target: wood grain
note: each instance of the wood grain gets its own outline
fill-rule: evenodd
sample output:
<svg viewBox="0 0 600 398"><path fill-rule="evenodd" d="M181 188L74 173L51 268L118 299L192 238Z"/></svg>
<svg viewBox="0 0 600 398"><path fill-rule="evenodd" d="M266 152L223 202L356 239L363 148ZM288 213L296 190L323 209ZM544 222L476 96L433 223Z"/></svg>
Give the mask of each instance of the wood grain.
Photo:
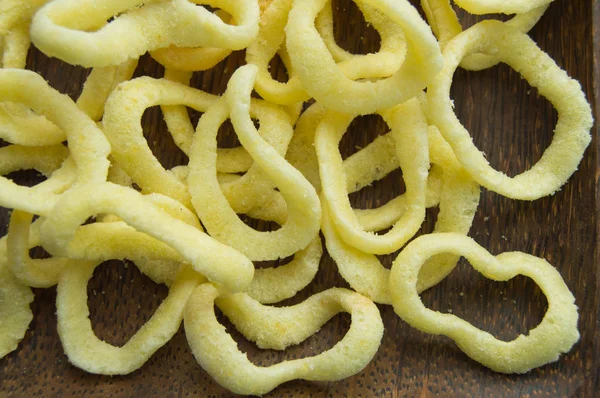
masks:
<svg viewBox="0 0 600 398"><path fill-rule="evenodd" d="M532 202L513 201L485 190L470 235L494 254L518 249L545 258L559 270L574 293L580 310L581 341L560 361L521 376L499 375L470 360L447 338L422 334L400 320L389 306L380 306L386 329L381 348L371 364L360 374L339 382L321 383L294 381L281 386L267 396L311 397L374 396L526 396L596 396L600 388L600 251L597 244L600 231L598 124L593 129L594 138L578 170L565 187L553 196ZM55 289L35 289L34 319L20 348L0 361L0 396L191 396L224 397L232 395L214 382L193 359L182 330L141 369L129 376L107 377L87 374L71 366L63 354L56 330ZM481 73L457 71L452 89L457 113L493 166L510 174L521 172L536 162L550 142L557 115L550 104L507 66L501 65ZM444 312L452 312L503 339L511 339L539 324L548 303L536 286L526 278L518 278L506 283L493 283L477 274L463 261L447 279L421 296L428 307ZM599 117L600 1L556 0L530 36L579 82ZM98 336L113 344L123 344L152 314L167 293L167 288L154 284L131 264L110 261L97 269L88 289L91 321ZM255 363L263 365L314 354L334 345L349 327L349 317L341 314L328 323L318 334L285 352L261 351L244 339L223 319L241 347ZM340 44L357 53L378 48L378 34L365 25L352 2L336 1L336 34ZM66 65L32 50L28 67L45 76L55 88L76 98L89 71ZM167 133L159 109L151 108L143 117L144 130L156 156L168 167L188 162ZM400 171L352 196L353 206L365 208L381 205L404 190ZM374 117L363 117L354 122L339 148L346 156L385 131L386 125ZM215 93L222 93L233 70L243 63L243 53L237 52L209 72L194 75L193 86ZM315 282L286 304L295 302L333 286L347 286L338 274L332 259L325 255ZM148 57L144 57L136 73L160 77L163 70ZM437 211L431 210L421 233L431 232ZM5 234L9 213L4 209L0 215L0 234ZM221 134L223 146L236 143L230 130ZM34 176L22 173L15 177L22 183L34 183ZM389 267L394 256L382 256ZM468 17L464 19L468 26L477 20ZM274 64L275 74L286 75Z"/></svg>

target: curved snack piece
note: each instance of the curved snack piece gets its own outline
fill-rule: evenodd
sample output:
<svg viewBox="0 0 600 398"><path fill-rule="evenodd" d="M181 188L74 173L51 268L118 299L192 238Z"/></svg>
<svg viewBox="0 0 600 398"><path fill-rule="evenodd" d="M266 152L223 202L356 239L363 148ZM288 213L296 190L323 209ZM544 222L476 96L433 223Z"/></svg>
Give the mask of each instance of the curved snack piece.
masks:
<svg viewBox="0 0 600 398"><path fill-rule="evenodd" d="M343 161L344 174L346 178L346 189L348 193L357 192L375 181L380 180L399 167L399 163L396 155L396 145L393 136L389 133L378 137L371 143ZM321 190L321 180L319 174L319 166L314 144L315 133L322 118L326 112L325 108L316 103L306 110L298 120L285 158L308 179L318 192ZM365 231L379 231L391 227L406 211L406 197L402 195L375 209L352 209L358 221ZM435 207L439 202L442 183L441 178L441 171L435 164L430 171L427 181L426 207Z"/></svg>
<svg viewBox="0 0 600 398"><path fill-rule="evenodd" d="M24 69L26 65L27 56L30 45L29 34L29 23L23 23L9 30L4 36L0 35L0 67L5 68L11 68Z"/></svg>
<svg viewBox="0 0 600 398"><path fill-rule="evenodd" d="M308 286L315 276L318 270L323 251L320 237L316 236L307 247L294 255L294 259L289 263L275 268L260 268L255 270L254 278L246 291L249 297L263 304L267 304L276 303L295 296L299 291Z"/></svg>
<svg viewBox="0 0 600 398"><path fill-rule="evenodd" d="M444 54L444 69L426 91L432 120L452 147L459 161L477 182L488 189L513 199L534 200L553 193L563 185L576 169L591 139L590 130L593 123L590 106L587 102L578 82L568 77L566 73L526 35L498 21L483 21L455 37L446 47ZM558 120L552 141L539 161L528 170L512 178L492 168L481 152L475 146L469 133L462 125L454 113L450 90L453 74L461 59L470 54L478 52L492 53L506 63L517 70L525 79L553 104L558 113Z"/></svg>
<svg viewBox="0 0 600 398"><path fill-rule="evenodd" d="M200 230L170 215L141 194L134 190L110 183L93 185L88 184L72 188L64 194L42 224L40 233L43 246L53 255L70 257L69 253L77 249L75 240L77 228L91 216L101 213L112 213L122 218L128 225L174 248L186 262L190 263L195 270L212 281L221 283L233 292L246 290L253 277L254 269L252 262L237 251L220 243Z"/></svg>
<svg viewBox="0 0 600 398"><path fill-rule="evenodd" d="M212 284L203 284L194 291L185 309L184 324L188 342L197 361L221 385L238 394L255 395L265 394L284 382L295 379L330 381L343 379L361 371L374 356L380 344L383 333L383 324L378 309L371 301L356 293L343 289L331 289L316 295L295 306L282 308L264 307L244 294L220 297L220 291ZM217 320L214 311L215 298L220 307L249 339L257 341L260 347L275 347L282 349L292 344L297 344L313 334L333 316L342 311L351 313L352 323L345 337L329 350L313 357L287 361L268 367L259 367L250 362L245 354L239 351L236 343ZM245 310L251 308L261 316L253 316Z"/></svg>
<svg viewBox="0 0 600 398"><path fill-rule="evenodd" d="M18 210L14 210L11 215L8 233L6 237L7 255L7 264L16 279L27 286L38 288L47 288L53 286L57 283L61 273L66 265L67 259L54 257L43 259L35 259L31 258L29 253L30 249L40 246L39 227L41 219L36 220L32 225L33 215Z"/></svg>
<svg viewBox="0 0 600 398"><path fill-rule="evenodd" d="M6 246L6 239L4 236L0 241L0 350L0 359L16 349L19 343L24 337L30 323L33 318L33 314L30 308L30 303L34 301L34 296L30 288L18 281L11 273L7 263Z"/></svg>
<svg viewBox="0 0 600 398"><path fill-rule="evenodd" d="M480 194L479 187L460 165L456 159L449 145L444 141L436 127L429 127L429 143L432 163L441 169L442 174L441 179L442 185L439 200L439 211L435 225L434 233L454 232L461 234L468 233L478 206ZM324 205L322 227L326 242L327 250L336 264L341 275L356 291L368 297L377 303L391 304L391 299L388 291L389 281L389 272L375 255L363 252L345 243L337 231L328 210ZM430 258L422 268L417 284L419 293L437 284L449 274L456 265L459 257L449 254L441 254Z"/></svg>
<svg viewBox="0 0 600 398"><path fill-rule="evenodd" d="M472 14L489 14L493 13L512 14L522 14L540 7L547 6L555 0L454 0L457 5Z"/></svg>
<svg viewBox="0 0 600 398"><path fill-rule="evenodd" d="M232 50L228 49L210 47L206 48L202 47L198 48L183 48L172 46L151 52L152 57L166 68L171 69L188 72L203 71L213 68L231 54Z"/></svg>
<svg viewBox="0 0 600 398"><path fill-rule="evenodd" d="M212 68L222 61L231 54L232 50L225 48L203 47L192 48L186 47L169 46L165 48L155 50L150 53L153 58L167 69L173 69L184 72L204 71ZM218 10L214 13L227 23L231 23L231 16L221 10Z"/></svg>
<svg viewBox="0 0 600 398"><path fill-rule="evenodd" d="M221 8L232 16L238 24L230 25L222 21L218 16L188 0L157 1L149 2L141 0L104 0L100 5L94 0L55 0L45 6L35 14L31 27L31 37L34 44L44 53L72 64L87 67L118 65L130 59L137 59L145 52L174 45L181 47L214 47L238 50L245 48L255 39L258 31L259 10L258 3L252 0L240 0L233 2L222 0L210 0L211 7ZM116 15L115 19L107 24L106 21Z"/></svg>
<svg viewBox="0 0 600 398"><path fill-rule="evenodd" d="M188 156L189 156L195 130L186 107L181 105L163 105L161 108L166 125L176 145ZM223 173L239 173L246 172L252 165L253 161L249 154L241 147L235 148L218 148L217 167L218 172ZM192 77L192 73L171 69L165 69L164 79L185 85L190 87L190 81Z"/></svg>
<svg viewBox="0 0 600 398"><path fill-rule="evenodd" d="M5 68L10 68L25 69L28 51L31 45L29 34L31 20L35 12L50 0L2 0L0 3L0 67Z"/></svg>
<svg viewBox="0 0 600 398"><path fill-rule="evenodd" d="M120 83L131 79L138 64L138 60L134 59L115 66L93 68L90 74L85 81L81 95L77 98L77 106L93 120L98 121L102 118L106 101L110 95Z"/></svg>
<svg viewBox="0 0 600 398"><path fill-rule="evenodd" d="M395 311L402 319L423 332L448 336L456 342L460 349L473 359L495 371L506 373L525 373L532 369L557 360L561 354L569 351L579 338L577 327L578 313L574 298L557 270L544 260L521 252L506 252L494 257L470 238L456 234L432 234L419 237L410 243L395 260L390 274L389 289ZM423 263L430 257L442 253L451 253L458 256L464 256L474 268L488 278L497 281L505 281L521 274L532 279L541 289L548 301L548 309L541 323L526 335L521 335L511 342L500 341L490 334L475 327L468 322L454 315L440 313L426 308L419 298L416 286L418 274Z"/></svg>
<svg viewBox="0 0 600 398"><path fill-rule="evenodd" d="M333 58L315 27L315 19L326 4L326 0L295 0L289 15L286 30L286 42L294 69L307 92L319 102L328 108L339 112L355 114L368 114L397 105L416 95L428 85L442 68L442 58L439 46L428 25L423 21L414 7L407 0L363 0L364 3L378 9L404 30L407 46L406 57L400 68L392 76L375 82L367 81L354 81L349 78L337 67Z"/></svg>
<svg viewBox="0 0 600 398"><path fill-rule="evenodd" d="M363 229L352 210L346 188L346 178L344 174L342 158L338 148L341 139L353 117L348 115L331 112L325 115L318 127L315 137L315 146L319 162L319 167L322 183L323 205L328 207L330 215L337 231L346 243L366 253L384 254L393 252L401 247L417 232L425 217L425 196L429 159L427 135L427 120L418 99L414 98L381 114L389 125L396 145L396 157L403 172L403 176L406 186L406 211L394 225L392 230L383 235L376 235Z"/></svg>
<svg viewBox="0 0 600 398"><path fill-rule="evenodd" d="M406 53L406 42L403 30L383 13L368 4L361 2L356 3L363 15L367 24L372 25L380 35L380 48L376 53L362 54L353 54L343 49L337 44L334 34L333 11L333 2L331 2L319 13L315 21L315 25L329 51L346 76L352 79L383 78L390 76L400 68Z"/></svg>
<svg viewBox="0 0 600 398"><path fill-rule="evenodd" d="M18 170L26 170L35 169L47 177L60 168L69 155L69 150L62 144L50 146L34 147L15 145L11 145L0 148L0 175L5 175Z"/></svg>
<svg viewBox="0 0 600 398"><path fill-rule="evenodd" d="M130 260L136 263L139 269L157 283L164 283L170 287L184 259L173 249L164 243L134 229L118 219L114 221L88 224L78 228L68 254L69 260L106 261L111 259ZM16 210L11 215L7 240L7 255L9 267L18 280L28 286L42 288L50 287L56 285L68 258L54 257L46 259L31 259L29 250L40 245L40 226L44 219L38 219L32 224L33 215ZM155 193L145 197L172 216L177 218L196 228L200 228L199 221L192 212L170 198Z"/></svg>
<svg viewBox="0 0 600 398"><path fill-rule="evenodd" d="M65 133L58 127L43 116L37 114L26 106L22 104L11 102L0 102L0 139L4 140L13 144L28 146L48 146L57 145L66 140Z"/></svg>
<svg viewBox="0 0 600 398"><path fill-rule="evenodd" d="M284 83L274 80L269 71L269 63L285 43L284 29L288 21L288 15L292 7L293 0L272 0L267 6L261 16L257 39L250 44L246 51L246 62L257 66L258 71L255 85L255 89L260 96L271 103L285 105L289 105L308 100L310 97L305 90L291 65L287 65L289 80Z"/></svg>
<svg viewBox="0 0 600 398"><path fill-rule="evenodd" d="M109 165L107 157L110 152L110 146L103 133L89 117L77 108L71 99L50 87L42 77L32 71L13 69L0 69L0 100L13 102L25 105L63 130L68 140L71 156L76 166L76 182L96 183L106 181ZM6 178L0 177L0 205L6 207L22 210L34 214L46 215L58 199L57 195L50 193L42 194L32 189L19 186Z"/></svg>
<svg viewBox="0 0 600 398"><path fill-rule="evenodd" d="M99 262L91 262L70 260L58 281L56 302L58 325L58 333L65 353L72 364L90 373L110 375L130 373L140 368L156 351L170 340L180 327L183 316L183 311L190 296L194 290L204 279L184 266L169 290L169 294L160 305L152 316L123 347L116 347L97 338L92 330L87 301L87 284Z"/></svg>
<svg viewBox="0 0 600 398"><path fill-rule="evenodd" d="M421 0L421 4L430 25L440 43L440 46L443 50L448 42L463 31L462 27L455 12L450 3L451 0ZM544 14L550 4L547 4L533 9L524 13L516 15L505 23L518 30L524 33L528 33ZM480 53L476 53L466 57L461 61L460 66L465 69L474 71L478 71L493 67L501 61L497 56Z"/></svg>
<svg viewBox="0 0 600 398"><path fill-rule="evenodd" d="M204 112L218 100L216 96L177 83L162 79L154 79L147 77L143 77L125 82L117 88L106 102L103 123L104 131L113 148L111 154L120 167L141 187L143 192L152 192L159 193L169 196L191 208L190 196L186 186L162 166L151 150L144 136L141 121L141 117L146 109L153 106L184 105L189 106L198 111Z"/></svg>
<svg viewBox="0 0 600 398"><path fill-rule="evenodd" d="M199 121L190 158L188 184L194 207L207 231L215 238L239 250L254 261L270 260L287 257L305 248L318 233L321 213L320 202L313 186L294 168L282 157L276 145L271 145L260 136L253 123L250 112L251 94L257 70L255 65L247 65L236 70L229 83L227 91L219 102L205 113ZM254 160L254 165L259 168L273 185L277 186L287 205L287 220L279 230L271 232L258 232L242 222L230 206L219 185L215 169L216 145L216 135L219 127L229 116L241 143ZM261 128L274 125L274 123L261 124ZM272 112L265 117L278 117Z"/></svg>

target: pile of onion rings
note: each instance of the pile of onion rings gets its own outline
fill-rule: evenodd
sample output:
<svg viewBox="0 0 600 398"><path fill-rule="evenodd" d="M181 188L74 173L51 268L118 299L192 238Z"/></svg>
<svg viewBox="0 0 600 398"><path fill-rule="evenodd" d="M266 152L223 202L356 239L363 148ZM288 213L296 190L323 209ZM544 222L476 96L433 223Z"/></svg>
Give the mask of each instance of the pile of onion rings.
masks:
<svg viewBox="0 0 600 398"><path fill-rule="evenodd" d="M137 370L184 325L188 345L202 368L224 387L238 394L263 395L290 379L337 381L362 371L377 353L385 329L376 303L391 305L400 318L421 331L449 336L470 358L499 373L522 373L556 360L579 340L575 300L558 271L547 261L519 251L493 256L467 236L479 204L480 186L515 200L534 200L556 193L575 172L591 139L592 114L580 86L527 36L553 0L509 1L456 0L456 4L471 14L516 14L508 21L485 20L463 31L449 0L421 0L425 20L408 0L355 0L366 19L382 36L379 52L357 56L342 49L334 40L332 2L325 0L243 0L231 1L153 0L0 0L0 138L6 145L0 148L0 206L12 209L8 235L0 239L0 358L17 349L33 317L31 288L57 287L57 330L68 361L91 374L122 375ZM511 178L492 168L454 113L450 90L455 69L484 70L502 62L511 66L556 107L558 120L553 139L540 160L528 170ZM503 342L456 316L426 309L418 294L440 282L453 270L462 255L485 277L502 282L521 274L532 278L549 300L543 323L512 341ZM168 287L170 293L143 327L120 348L102 341L92 331L87 302L87 284L98 264L112 259L132 261L144 275ZM349 313L353 322L343 339L323 353L266 367L253 365L214 315L216 305L241 334L261 348L282 350L305 341L340 311ZM76 102L53 88L41 76L25 68L31 44L50 57L92 69ZM152 152L140 121L146 109L160 105L172 140L189 158L190 163L167 170ZM351 289L331 288L289 308L269 306L293 297L314 280L323 254L320 232L328 252ZM379 208L353 209L348 196L397 170L401 168L407 191ZM380 115L391 130L344 160L338 146L353 119L363 115ZM192 72L210 70L236 50L246 50L246 64L234 72L221 96L190 86ZM133 77L140 57L147 52L165 68L164 78ZM46 179L33 187L20 186L5 176L15 171L34 169ZM229 119L241 147L218 148L218 130ZM433 233L415 238L431 206L440 208ZM286 83L273 79L268 66L277 54L290 77ZM277 224L276 230L262 232L248 226L240 215ZM279 260L294 257L280 267L258 268L254 262ZM47 259L31 258L29 250L40 245L51 255ZM390 271L376 257L398 252ZM194 127L187 108L203 113Z"/></svg>

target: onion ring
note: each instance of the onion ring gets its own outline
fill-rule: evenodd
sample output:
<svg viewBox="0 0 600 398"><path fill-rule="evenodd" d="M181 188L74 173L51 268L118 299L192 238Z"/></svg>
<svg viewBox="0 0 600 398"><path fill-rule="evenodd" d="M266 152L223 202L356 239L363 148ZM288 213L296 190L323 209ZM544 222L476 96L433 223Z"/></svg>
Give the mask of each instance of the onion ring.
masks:
<svg viewBox="0 0 600 398"><path fill-rule="evenodd" d="M470 228L479 203L479 187L467 173L460 166L448 144L444 141L436 127L429 127L429 142L432 162L440 167L442 171L442 186L439 202L440 211L436 221L434 233L453 232L467 234ZM336 264L341 275L356 291L368 297L377 303L388 304L392 302L388 291L389 279L389 270L384 267L376 256L359 250L345 243L337 231L329 214L329 210L324 205L322 227L328 252ZM417 288L419 292L427 289L438 283L453 270L459 258L448 254L434 256L424 265L417 281Z"/></svg>
<svg viewBox="0 0 600 398"><path fill-rule="evenodd" d="M289 256L299 250L304 249L319 231L320 215L320 204L314 188L305 178L284 159L276 149L260 137L250 117L250 96L257 71L255 65L246 65L235 72L228 85L228 90L222 99L202 116L199 122L190 158L188 183L194 207L207 231L215 238L239 250L254 261L270 260ZM245 225L237 216L228 203L218 184L215 167L216 147L216 136L218 128L230 114L233 125L240 141L253 158L255 164L279 189L287 204L288 214L286 222L279 230L272 232L259 232ZM277 117L273 112L265 117Z"/></svg>
<svg viewBox="0 0 600 398"><path fill-rule="evenodd" d="M553 193L561 187L577 168L585 150L591 140L590 131L593 122L590 108L578 82L568 77L566 73L526 35L498 21L483 21L460 34L448 43L444 52L444 70L428 88L427 94L432 120L452 147L461 163L477 182L488 189L513 199L534 200ZM452 76L461 59L465 56L477 52L492 53L514 68L534 87L553 104L557 110L559 117L552 141L539 161L528 170L512 178L492 168L484 156L475 146L467 130L463 127L453 111L453 105L449 95Z"/></svg>
<svg viewBox="0 0 600 398"><path fill-rule="evenodd" d="M396 143L397 158L403 173L406 189L407 210L395 224L392 230L383 235L375 235L364 230L352 210L347 193L342 158L338 148L339 142L347 127L352 120L352 116L329 112L323 119L317 129L315 137L315 145L319 162L319 167L322 183L324 205L327 206L337 231L346 243L368 253L383 254L390 253L400 248L417 232L425 217L425 193L429 162L427 138L427 121L419 101L415 98L395 107L382 115L389 125Z"/></svg>
<svg viewBox="0 0 600 398"><path fill-rule="evenodd" d="M258 31L259 9L257 2L250 0L239 0L234 3L221 0L212 0L210 5L224 9L239 23L235 26L226 24L216 15L186 0L174 0L166 2L145 2L141 0L106 0L100 6L93 0L54 0L35 13L31 27L31 37L34 44L44 53L72 64L86 67L107 66L120 64L130 59L137 59L145 52L174 45L181 47L216 47L237 50L247 47L256 36ZM107 24L106 21L116 15L115 19Z"/></svg>
<svg viewBox="0 0 600 398"><path fill-rule="evenodd" d="M42 224L40 234L43 245L52 255L70 257L69 253L77 249L74 242L78 227L90 216L100 213L112 213L120 217L129 225L167 244L177 251L185 261L190 263L195 270L213 281L222 283L232 291L243 291L251 282L254 271L253 263L234 249L221 244L198 229L170 215L141 194L134 190L106 182L102 184L73 187L63 195Z"/></svg>
<svg viewBox="0 0 600 398"><path fill-rule="evenodd" d="M375 355L383 334L383 324L377 307L369 300L362 296L344 289L331 289L313 296L302 303L292 307L276 308L262 306L245 295L221 296L219 291L213 284L203 284L194 291L185 309L184 322L186 337L195 357L202 367L220 384L235 393L242 394L262 395L270 391L280 384L295 379L331 381L344 378L360 372ZM240 352L236 343L217 320L214 311L215 298L219 306L248 338L257 341L259 347L282 348L298 343L313 334L333 316L342 311L349 312L352 317L352 323L345 337L329 350L312 357L288 361L268 367L258 367L250 362L244 353ZM259 312L260 316L248 317L247 308Z"/></svg>
<svg viewBox="0 0 600 398"><path fill-rule="evenodd" d="M72 158L76 166L76 182L92 183L106 181L109 165L107 158L110 151L110 146L103 133L89 117L79 110L70 98L56 91L39 75L31 71L14 69L0 69L0 99L24 104L45 117L63 130L68 138ZM0 177L0 205L36 214L46 215L59 198L55 194L48 193L43 195L38 193L33 189L19 186L6 178Z"/></svg>
<svg viewBox="0 0 600 398"><path fill-rule="evenodd" d="M454 340L462 351L473 359L496 372L509 373L525 373L532 369L557 360L560 354L569 351L579 338L577 328L578 314L574 298L557 270L544 260L521 252L506 252L494 257L470 238L457 234L447 233L421 236L409 244L395 260L390 273L389 290L395 311L401 318L412 326L427 333L445 335ZM548 309L541 323L526 335L522 335L509 342L501 341L452 314L444 314L425 308L418 295L416 285L421 266L428 258L441 253L449 253L467 258L474 268L488 278L497 281L505 281L522 274L534 280L548 300Z"/></svg>
<svg viewBox="0 0 600 398"><path fill-rule="evenodd" d="M115 347L97 338L92 330L87 302L87 284L99 263L70 260L58 281L56 302L58 325L58 333L65 353L72 364L90 373L110 375L130 373L138 369L161 347L168 342L179 329L183 316L184 307L195 288L203 279L198 275L184 267L169 290L169 294L151 317L123 347Z"/></svg>
<svg viewBox="0 0 600 398"><path fill-rule="evenodd" d="M295 2L289 14L286 30L286 44L290 53L293 67L307 92L318 101L328 108L340 112L356 114L369 114L395 105L410 99L426 87L442 67L442 59L439 47L428 25L422 20L417 11L408 1L372 0L365 0L364 3L372 6L384 13L404 30L407 42L407 54L402 66L390 77L374 82L364 81L360 82L351 80L337 67L333 58L315 28L315 17L325 7L326 0L304 0Z"/></svg>
<svg viewBox="0 0 600 398"><path fill-rule="evenodd" d="M442 51L450 40L463 31L462 27L455 12L452 7L449 0L421 0L421 4L428 21L440 43ZM516 15L505 23L515 28L524 33L529 32L544 14L550 4L547 4L533 9L524 13ZM493 67L501 61L497 57L480 53L469 55L461 61L460 66L465 69L474 71L478 71Z"/></svg>

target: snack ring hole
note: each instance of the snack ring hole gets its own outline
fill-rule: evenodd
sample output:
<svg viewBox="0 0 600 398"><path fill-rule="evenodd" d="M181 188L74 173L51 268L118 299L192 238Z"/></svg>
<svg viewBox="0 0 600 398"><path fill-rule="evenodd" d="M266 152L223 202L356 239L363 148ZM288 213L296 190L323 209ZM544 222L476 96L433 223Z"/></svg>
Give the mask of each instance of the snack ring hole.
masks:
<svg viewBox="0 0 600 398"><path fill-rule="evenodd" d="M245 51L234 51L215 67L208 70L194 73L190 81L190 86L215 95L223 95L227 87L227 84L235 71L241 66L245 64Z"/></svg>
<svg viewBox="0 0 600 398"><path fill-rule="evenodd" d="M472 268L465 259L461 258L456 268L440 283L422 293L420 297L427 308L443 313L451 313L467 321L476 327L491 334L498 339L504 341L512 341L521 334L526 335L533 329L540 324L547 310L547 300L541 290L532 279L519 275L505 282L499 282L488 279Z"/></svg>
<svg viewBox="0 0 600 398"><path fill-rule="evenodd" d="M363 14L354 1L348 0L331 0L331 5L334 17L334 37L338 45L343 49L353 54L365 54L378 52L380 48L381 38L378 32L370 24L366 22ZM349 25L342 27L338 26L339 21L350 21ZM340 18L335 17L340 13L348 14L348 17Z"/></svg>
<svg viewBox="0 0 600 398"><path fill-rule="evenodd" d="M219 128L217 135L217 144L219 148L234 148L242 146L238 139L230 119L227 119Z"/></svg>
<svg viewBox="0 0 600 398"><path fill-rule="evenodd" d="M281 83L287 83L289 80L289 75L285 66L279 54L275 54L269 63L268 68L270 74L273 79Z"/></svg>
<svg viewBox="0 0 600 398"><path fill-rule="evenodd" d="M155 283L149 278L140 272L134 264L128 261L109 260L101 264L95 269L92 277L89 281L87 287L87 300L89 311L89 318L91 322L93 331L98 338L114 346L121 347L149 320L163 300L167 297L168 289L165 285ZM127 314L127 319L119 319L114 317L118 309L124 310L123 314Z"/></svg>
<svg viewBox="0 0 600 398"><path fill-rule="evenodd" d="M292 255L285 258L278 259L274 260L262 261L254 261L253 263L255 267L255 269L268 268L277 268L285 265L290 263L294 260L295 256L296 255Z"/></svg>
<svg viewBox="0 0 600 398"><path fill-rule="evenodd" d="M176 144L172 136L169 132L159 106L153 106L145 110L142 117L142 126L147 126L144 130L144 135L153 154L163 167L167 170L180 165L187 165L189 158Z"/></svg>
<svg viewBox="0 0 600 398"><path fill-rule="evenodd" d="M9 173L4 176L6 178L10 180L18 182L22 186L33 187L47 180L47 178L40 172L34 169L28 169L26 170L20 170Z"/></svg>
<svg viewBox="0 0 600 398"><path fill-rule="evenodd" d="M461 95L450 95L454 99L456 116L472 135L476 147L483 152L493 168L513 177L529 169L536 164L552 140L552 135L546 133L548 127L556 125L558 118L557 112L549 101L538 93L537 89L533 88L514 70L505 64L501 64L477 73L458 68L454 76L453 89L467 85L470 89ZM514 98L514 101L499 102L497 98ZM473 112L474 107L479 108L480 112ZM527 104L518 107L511 104Z"/></svg>
<svg viewBox="0 0 600 398"><path fill-rule="evenodd" d="M51 255L41 246L37 246L32 248L29 250L29 257L33 259L46 259L51 257Z"/></svg>
<svg viewBox="0 0 600 398"><path fill-rule="evenodd" d="M388 174L388 175L357 191L349 194L350 203L354 209L370 209L377 208L387 203L391 200L406 192L405 184L402 175L402 170L399 168Z"/></svg>
<svg viewBox="0 0 600 398"><path fill-rule="evenodd" d="M284 350L266 349L259 348L254 342L250 341L240 333L232 323L216 305L215 312L217 320L224 326L227 332L237 343L239 350L247 354L249 360L255 365L265 367L274 365L281 362L314 356L330 349L346 334L350 327L351 321L351 315L345 312L339 313L322 326L320 330L303 341L299 344L290 346ZM298 300L294 297L294 302L301 302L304 300ZM283 304L278 302L275 306L279 307ZM292 300L285 300L286 305L293 305L286 302Z"/></svg>
<svg viewBox="0 0 600 398"><path fill-rule="evenodd" d="M378 137L386 134L390 132L390 128L381 115L377 114L360 115L353 119L347 128L339 143L339 148L343 161L352 155L364 148L372 142Z"/></svg>
<svg viewBox="0 0 600 398"><path fill-rule="evenodd" d="M70 96L75 101L80 95L83 90L83 86L88 76L92 69L70 64L59 59L47 56L40 51L30 51L28 56L27 65L27 69L31 70L42 76L48 82L50 86L62 93ZM77 78L61 79L59 76L72 76ZM57 70L61 70L65 75L55 73L51 73Z"/></svg>
<svg viewBox="0 0 600 398"><path fill-rule="evenodd" d="M411 241L415 239L420 236L430 234L434 232L435 226L439 212L439 206L434 206L436 207L426 208L426 214L425 219L423 223L420 228L415 235L407 244ZM404 247L403 247L393 252L388 254L377 254L375 255L380 262L383 267L387 269L391 269L393 263L398 254L402 251ZM372 231L378 235L383 235L389 231L392 228L391 227L378 231ZM431 258L435 259L435 256Z"/></svg>
<svg viewBox="0 0 600 398"><path fill-rule="evenodd" d="M276 231L280 229L281 225L273 221L269 221L258 219L253 218L247 215L239 215L239 217L245 224L254 229L258 231Z"/></svg>

